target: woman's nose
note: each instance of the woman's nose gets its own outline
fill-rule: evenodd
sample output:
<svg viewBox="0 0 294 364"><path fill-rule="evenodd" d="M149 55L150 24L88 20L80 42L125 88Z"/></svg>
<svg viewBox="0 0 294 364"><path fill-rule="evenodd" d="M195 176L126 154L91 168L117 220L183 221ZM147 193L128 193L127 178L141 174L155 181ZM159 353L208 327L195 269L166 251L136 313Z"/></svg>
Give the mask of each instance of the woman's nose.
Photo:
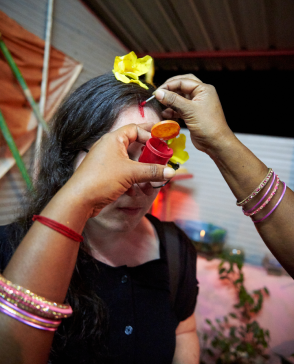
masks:
<svg viewBox="0 0 294 364"><path fill-rule="evenodd" d="M140 184L133 185L124 193L127 195L132 197L143 193L144 194L148 196L152 195L154 192L154 190L150 183L138 183Z"/></svg>
<svg viewBox="0 0 294 364"><path fill-rule="evenodd" d="M132 197L136 196L138 191L137 190L139 187L137 185L133 185L124 193L127 195L131 197Z"/></svg>

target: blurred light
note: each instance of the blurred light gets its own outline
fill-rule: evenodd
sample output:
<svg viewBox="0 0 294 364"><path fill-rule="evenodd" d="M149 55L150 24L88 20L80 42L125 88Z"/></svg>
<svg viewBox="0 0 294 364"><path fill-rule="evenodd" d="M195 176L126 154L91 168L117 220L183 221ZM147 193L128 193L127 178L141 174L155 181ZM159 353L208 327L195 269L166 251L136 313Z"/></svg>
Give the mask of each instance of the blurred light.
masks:
<svg viewBox="0 0 294 364"><path fill-rule="evenodd" d="M202 239L205 235L205 230L201 230L200 233L200 237L202 237Z"/></svg>
<svg viewBox="0 0 294 364"><path fill-rule="evenodd" d="M232 249L231 254L236 254L237 255L241 254L241 250L237 249Z"/></svg>

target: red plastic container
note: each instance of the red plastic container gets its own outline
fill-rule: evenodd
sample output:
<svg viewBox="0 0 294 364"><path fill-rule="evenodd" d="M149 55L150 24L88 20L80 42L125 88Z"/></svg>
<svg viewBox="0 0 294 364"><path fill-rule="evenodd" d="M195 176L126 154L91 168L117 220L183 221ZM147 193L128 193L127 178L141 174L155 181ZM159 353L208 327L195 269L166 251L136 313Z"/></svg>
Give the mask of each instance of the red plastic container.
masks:
<svg viewBox="0 0 294 364"><path fill-rule="evenodd" d="M146 142L146 146L142 147L142 152L140 156L138 161L144 163L152 163L157 164L166 165L173 154L173 150L170 148L168 146L165 142L157 138L151 138Z"/></svg>

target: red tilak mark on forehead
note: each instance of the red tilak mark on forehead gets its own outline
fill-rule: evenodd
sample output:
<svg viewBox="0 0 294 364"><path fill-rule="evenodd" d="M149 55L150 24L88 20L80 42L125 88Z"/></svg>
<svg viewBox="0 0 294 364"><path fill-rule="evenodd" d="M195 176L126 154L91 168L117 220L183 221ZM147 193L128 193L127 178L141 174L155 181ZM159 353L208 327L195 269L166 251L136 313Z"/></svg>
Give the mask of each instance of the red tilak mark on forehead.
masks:
<svg viewBox="0 0 294 364"><path fill-rule="evenodd" d="M144 101L143 103L139 103L139 111L142 117L144 118L144 110L143 106L145 105L143 105Z"/></svg>

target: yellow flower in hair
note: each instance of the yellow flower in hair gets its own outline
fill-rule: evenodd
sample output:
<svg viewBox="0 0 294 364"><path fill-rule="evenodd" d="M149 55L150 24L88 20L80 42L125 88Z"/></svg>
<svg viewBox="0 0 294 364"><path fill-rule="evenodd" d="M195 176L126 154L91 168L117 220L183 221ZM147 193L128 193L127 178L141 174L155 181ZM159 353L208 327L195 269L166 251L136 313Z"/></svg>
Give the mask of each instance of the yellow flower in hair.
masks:
<svg viewBox="0 0 294 364"><path fill-rule="evenodd" d="M176 138L168 140L167 143L170 148L173 149L173 155L171 159L169 160L173 163L178 163L182 164L186 162L189 158L189 156L188 152L184 151L184 150L186 146L186 136L183 134L179 134Z"/></svg>
<svg viewBox="0 0 294 364"><path fill-rule="evenodd" d="M128 54L124 56L117 56L115 59L113 72L117 80L126 83L130 83L130 82L139 84L142 88L148 89L147 85L146 85L139 80L139 76L140 76L148 72L152 64L152 57L147 55L147 56L138 59L136 55L133 51Z"/></svg>

